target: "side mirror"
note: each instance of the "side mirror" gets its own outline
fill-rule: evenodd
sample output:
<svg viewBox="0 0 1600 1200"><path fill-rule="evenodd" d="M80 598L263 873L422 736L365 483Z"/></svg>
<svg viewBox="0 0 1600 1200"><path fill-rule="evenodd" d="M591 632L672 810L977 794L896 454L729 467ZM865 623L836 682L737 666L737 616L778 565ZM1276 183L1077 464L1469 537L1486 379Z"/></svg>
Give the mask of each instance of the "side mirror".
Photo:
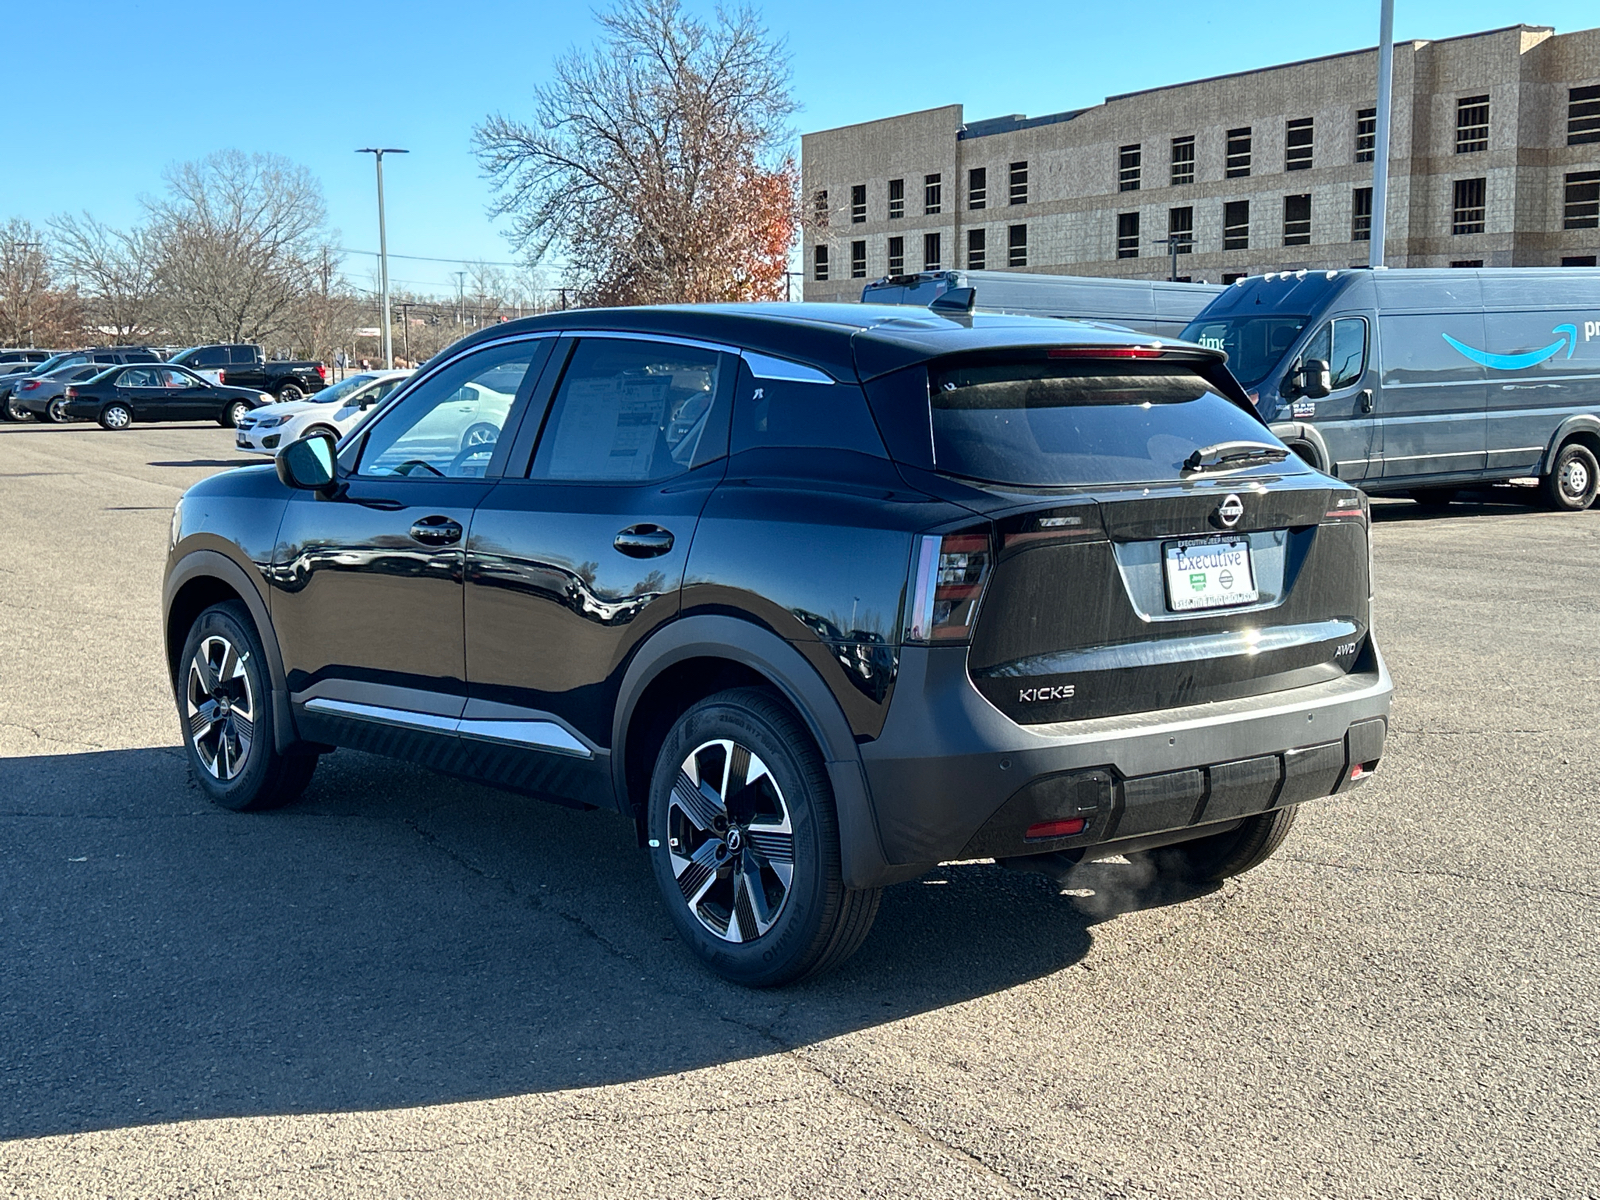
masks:
<svg viewBox="0 0 1600 1200"><path fill-rule="evenodd" d="M1298 387L1300 394L1312 399L1319 399L1328 396L1332 390L1330 368L1326 360L1310 359L1305 361L1299 374Z"/></svg>
<svg viewBox="0 0 1600 1200"><path fill-rule="evenodd" d="M324 434L316 434L305 438L287 443L278 450L275 456L275 464L278 476L285 485L293 488L328 493L333 489L335 480L335 443Z"/></svg>

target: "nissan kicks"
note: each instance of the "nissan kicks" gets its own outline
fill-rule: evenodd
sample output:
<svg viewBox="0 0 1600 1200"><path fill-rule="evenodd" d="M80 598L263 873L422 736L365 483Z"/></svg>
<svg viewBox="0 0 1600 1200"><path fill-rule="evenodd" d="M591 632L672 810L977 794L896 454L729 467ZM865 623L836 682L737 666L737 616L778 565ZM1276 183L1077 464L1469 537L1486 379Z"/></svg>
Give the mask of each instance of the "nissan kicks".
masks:
<svg viewBox="0 0 1600 1200"><path fill-rule="evenodd" d="M717 973L746 985L777 985L837 965L867 937L883 888L953 859L998 858L1023 866L1129 855L1187 881L1215 881L1251 869L1280 845L1302 802L1347 792L1370 778L1383 750L1391 683L1372 637L1368 507L1359 491L1295 459L1261 422L1218 351L1083 323L859 305L769 304L570 311L509 323L464 339L423 367L342 442L319 434L283 446L274 465L220 473L188 490L174 514L164 593L166 650L190 763L201 788L228 809L265 809L292 801L336 746L382 753L575 807L616 809L635 822L671 918L686 944Z"/></svg>

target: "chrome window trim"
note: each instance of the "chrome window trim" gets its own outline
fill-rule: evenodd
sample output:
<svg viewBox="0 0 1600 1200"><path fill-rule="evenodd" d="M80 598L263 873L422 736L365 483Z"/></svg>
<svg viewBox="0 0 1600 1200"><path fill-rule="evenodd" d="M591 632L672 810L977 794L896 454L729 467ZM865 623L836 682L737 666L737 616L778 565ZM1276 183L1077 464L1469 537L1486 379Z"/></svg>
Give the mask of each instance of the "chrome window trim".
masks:
<svg viewBox="0 0 1600 1200"><path fill-rule="evenodd" d="M744 349L739 353L755 378L760 379L827 385L831 385L836 382L833 378L820 370L784 359Z"/></svg>

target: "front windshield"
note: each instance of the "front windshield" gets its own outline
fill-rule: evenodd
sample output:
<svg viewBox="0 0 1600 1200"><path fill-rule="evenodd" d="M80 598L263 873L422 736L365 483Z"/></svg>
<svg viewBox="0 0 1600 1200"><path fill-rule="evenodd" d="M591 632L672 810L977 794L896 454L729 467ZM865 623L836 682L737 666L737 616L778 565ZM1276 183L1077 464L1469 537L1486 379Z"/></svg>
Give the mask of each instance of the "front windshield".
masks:
<svg viewBox="0 0 1600 1200"><path fill-rule="evenodd" d="M314 394L310 399L318 403L334 403L341 402L379 377L368 372L349 376L349 377Z"/></svg>
<svg viewBox="0 0 1600 1200"><path fill-rule="evenodd" d="M1200 318L1191 323L1181 335L1185 340L1194 341L1207 348L1224 350L1228 355L1228 367L1246 389L1254 388L1263 381L1294 343L1309 320L1307 316L1276 314L1259 316Z"/></svg>

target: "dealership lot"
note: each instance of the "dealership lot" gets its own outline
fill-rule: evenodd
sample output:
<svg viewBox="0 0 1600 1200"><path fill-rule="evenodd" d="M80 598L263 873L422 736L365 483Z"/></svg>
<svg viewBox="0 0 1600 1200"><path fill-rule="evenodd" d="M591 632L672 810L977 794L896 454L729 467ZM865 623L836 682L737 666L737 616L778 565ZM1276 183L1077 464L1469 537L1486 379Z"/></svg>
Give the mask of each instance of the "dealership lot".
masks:
<svg viewBox="0 0 1600 1200"><path fill-rule="evenodd" d="M1594 1097L1600 1092L1600 512L1555 516L1488 491L1440 516L1403 501L1377 503L1378 633L1397 682L1391 741L1377 780L1346 798L1310 804L1279 856L1251 874L1201 896L1147 896L1114 864L1058 884L970 863L889 890L871 940L837 975L775 993L746 993L706 975L677 945L629 826L612 814L576 813L343 750L325 761L302 804L255 817L214 810L188 781L160 655L159 585L171 506L187 484L242 460L217 426L0 428L0 505L11 540L0 578L0 1139L0 1194L943 1196L1582 1196L1600 1189Z"/></svg>

